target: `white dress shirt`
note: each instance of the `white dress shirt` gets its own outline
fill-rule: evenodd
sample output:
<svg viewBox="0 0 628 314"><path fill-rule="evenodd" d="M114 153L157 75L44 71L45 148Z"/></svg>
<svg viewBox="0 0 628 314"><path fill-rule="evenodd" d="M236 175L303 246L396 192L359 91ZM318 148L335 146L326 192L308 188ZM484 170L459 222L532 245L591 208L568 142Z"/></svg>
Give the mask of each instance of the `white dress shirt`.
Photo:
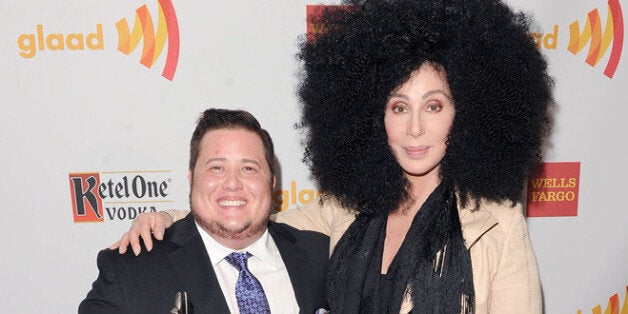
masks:
<svg viewBox="0 0 628 314"><path fill-rule="evenodd" d="M242 250L234 250L223 246L217 242L195 222L205 246L222 291L231 313L239 313L235 291L236 282L239 274L236 268L224 259L233 252L248 252L252 254L248 261L248 267L251 273L258 279L264 290L272 313L299 313L299 308L288 273L279 251L273 239L266 230L258 240Z"/></svg>

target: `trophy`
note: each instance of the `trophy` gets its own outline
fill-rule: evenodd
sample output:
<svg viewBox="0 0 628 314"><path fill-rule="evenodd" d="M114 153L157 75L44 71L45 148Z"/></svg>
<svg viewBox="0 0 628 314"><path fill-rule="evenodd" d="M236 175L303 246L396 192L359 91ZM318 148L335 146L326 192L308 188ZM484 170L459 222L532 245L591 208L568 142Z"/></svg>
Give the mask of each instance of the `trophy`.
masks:
<svg viewBox="0 0 628 314"><path fill-rule="evenodd" d="M183 291L185 292L177 292L175 296L174 307L170 310L169 314L192 314L192 312L188 304L188 301L187 292Z"/></svg>

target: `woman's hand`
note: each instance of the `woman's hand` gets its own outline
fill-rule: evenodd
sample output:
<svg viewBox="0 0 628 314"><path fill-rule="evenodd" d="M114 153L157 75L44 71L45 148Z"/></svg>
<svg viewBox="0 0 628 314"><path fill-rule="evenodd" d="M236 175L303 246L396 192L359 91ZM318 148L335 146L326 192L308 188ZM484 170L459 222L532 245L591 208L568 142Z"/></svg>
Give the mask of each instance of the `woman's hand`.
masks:
<svg viewBox="0 0 628 314"><path fill-rule="evenodd" d="M122 235L121 239L110 246L109 249L113 250L118 248L120 254L124 254L130 244L133 251L136 256L141 252L140 238L142 238L147 251L151 251L153 247L152 236L157 240L162 240L164 235L165 229L169 227L173 224L173 219L171 215L166 212L160 211L161 212L144 213L140 213L133 222L130 230Z"/></svg>

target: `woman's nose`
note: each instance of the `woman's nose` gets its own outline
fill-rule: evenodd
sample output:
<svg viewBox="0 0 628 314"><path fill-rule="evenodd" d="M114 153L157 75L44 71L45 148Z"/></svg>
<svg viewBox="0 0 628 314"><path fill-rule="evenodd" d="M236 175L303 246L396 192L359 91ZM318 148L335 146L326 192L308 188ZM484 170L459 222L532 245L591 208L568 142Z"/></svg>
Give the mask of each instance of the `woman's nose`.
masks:
<svg viewBox="0 0 628 314"><path fill-rule="evenodd" d="M407 129L406 134L415 138L416 138L424 134L424 126L421 118L420 113L412 113L409 118L408 122L407 123Z"/></svg>

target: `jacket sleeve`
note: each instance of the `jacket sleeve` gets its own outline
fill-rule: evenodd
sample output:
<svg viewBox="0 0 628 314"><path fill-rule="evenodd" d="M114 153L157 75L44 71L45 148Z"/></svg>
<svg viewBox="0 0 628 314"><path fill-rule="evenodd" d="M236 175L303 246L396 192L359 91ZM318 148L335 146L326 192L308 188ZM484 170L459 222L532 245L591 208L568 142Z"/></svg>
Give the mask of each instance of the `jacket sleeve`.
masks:
<svg viewBox="0 0 628 314"><path fill-rule="evenodd" d="M491 285L490 313L542 313L542 303L541 288L538 268L535 255L532 248L525 219L521 211L512 209L510 222L507 226L498 266ZM505 220L499 223L507 223Z"/></svg>
<svg viewBox="0 0 628 314"><path fill-rule="evenodd" d="M107 254L108 250L104 250L99 252L97 259L99 274L87 296L80 304L78 310L78 314L104 314L125 313L129 311L124 306L125 303L122 296L122 292L113 266Z"/></svg>
<svg viewBox="0 0 628 314"><path fill-rule="evenodd" d="M355 219L355 212L344 208L333 199L331 197L322 199L318 198L303 206L279 212L270 218L278 222L288 224L297 229L315 231L326 235L330 237L330 253L336 244L350 225Z"/></svg>

